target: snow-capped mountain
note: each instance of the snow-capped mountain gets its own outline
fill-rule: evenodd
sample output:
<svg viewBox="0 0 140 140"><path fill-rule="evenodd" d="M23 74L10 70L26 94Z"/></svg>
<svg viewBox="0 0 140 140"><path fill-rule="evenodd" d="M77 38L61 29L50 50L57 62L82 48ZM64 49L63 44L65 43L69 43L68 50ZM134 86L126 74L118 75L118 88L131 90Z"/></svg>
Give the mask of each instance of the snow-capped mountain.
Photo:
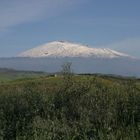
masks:
<svg viewBox="0 0 140 140"><path fill-rule="evenodd" d="M3 68L10 68L20 70L44 71L52 73L53 72L60 72L61 70L61 66L66 62L71 62L72 64L72 68L75 73L95 73L110 74L114 74L128 76L133 76L140 77L140 60L125 54L109 49L97 48L89 47L86 45L77 44L68 42L60 41L55 41L47 44L42 45L22 53L18 55L20 57L6 58L0 58L0 67Z"/></svg>
<svg viewBox="0 0 140 140"><path fill-rule="evenodd" d="M55 41L37 47L26 51L18 55L20 57L48 57L52 58L74 57L87 57L104 58L115 58L126 57L130 57L129 55L122 53L106 48L97 48L89 47L86 45L77 44L64 41Z"/></svg>

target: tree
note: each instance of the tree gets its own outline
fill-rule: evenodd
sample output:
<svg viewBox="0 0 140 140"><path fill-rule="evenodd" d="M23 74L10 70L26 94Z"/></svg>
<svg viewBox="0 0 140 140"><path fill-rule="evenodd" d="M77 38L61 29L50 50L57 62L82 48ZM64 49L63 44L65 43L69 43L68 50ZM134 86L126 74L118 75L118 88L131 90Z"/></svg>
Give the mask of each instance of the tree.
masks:
<svg viewBox="0 0 140 140"><path fill-rule="evenodd" d="M66 87L71 85L72 83L73 73L71 67L72 63L70 62L65 62L62 66L62 71L61 72L63 77L64 83Z"/></svg>

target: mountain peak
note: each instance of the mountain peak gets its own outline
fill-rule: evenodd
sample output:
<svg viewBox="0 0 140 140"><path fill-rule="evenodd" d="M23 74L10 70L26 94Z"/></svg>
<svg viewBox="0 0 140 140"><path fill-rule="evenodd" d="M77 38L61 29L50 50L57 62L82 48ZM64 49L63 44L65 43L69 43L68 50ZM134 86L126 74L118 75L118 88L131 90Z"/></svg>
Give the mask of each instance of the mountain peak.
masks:
<svg viewBox="0 0 140 140"><path fill-rule="evenodd" d="M113 58L126 57L130 57L129 55L122 53L116 51L108 48L98 48L88 47L88 45L85 45L73 43L67 41L59 40L60 41L56 41L50 42L48 43L37 47L26 51L18 55L20 57L56 57L54 58L59 57L88 57L105 58Z"/></svg>

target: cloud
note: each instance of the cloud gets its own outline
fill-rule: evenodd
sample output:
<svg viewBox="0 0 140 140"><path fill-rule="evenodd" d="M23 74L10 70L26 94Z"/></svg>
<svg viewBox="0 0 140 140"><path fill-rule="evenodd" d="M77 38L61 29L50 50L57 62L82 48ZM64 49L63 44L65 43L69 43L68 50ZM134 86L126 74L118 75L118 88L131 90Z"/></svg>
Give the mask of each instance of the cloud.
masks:
<svg viewBox="0 0 140 140"><path fill-rule="evenodd" d="M140 38L131 38L133 39L128 39L118 42L105 46L105 47L114 49L118 51L119 51L129 54L138 58L140 58Z"/></svg>
<svg viewBox="0 0 140 140"><path fill-rule="evenodd" d="M7 0L3 0L5 1L0 1L0 31L4 30L10 27L23 23L29 22L36 21L53 16L62 12L69 8L71 8L75 5L81 2L80 0L13 0L11 1Z"/></svg>

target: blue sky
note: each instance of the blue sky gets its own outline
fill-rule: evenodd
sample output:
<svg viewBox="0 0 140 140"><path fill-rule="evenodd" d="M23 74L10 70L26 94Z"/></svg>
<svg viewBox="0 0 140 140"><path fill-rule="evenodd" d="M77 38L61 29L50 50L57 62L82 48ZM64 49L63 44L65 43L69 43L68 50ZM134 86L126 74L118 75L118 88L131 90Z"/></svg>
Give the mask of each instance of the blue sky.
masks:
<svg viewBox="0 0 140 140"><path fill-rule="evenodd" d="M94 47L107 47L127 53L140 58L140 0L0 0L0 57L4 57L15 56L19 53L23 51L51 41L58 40L65 40L80 43L88 44Z"/></svg>

